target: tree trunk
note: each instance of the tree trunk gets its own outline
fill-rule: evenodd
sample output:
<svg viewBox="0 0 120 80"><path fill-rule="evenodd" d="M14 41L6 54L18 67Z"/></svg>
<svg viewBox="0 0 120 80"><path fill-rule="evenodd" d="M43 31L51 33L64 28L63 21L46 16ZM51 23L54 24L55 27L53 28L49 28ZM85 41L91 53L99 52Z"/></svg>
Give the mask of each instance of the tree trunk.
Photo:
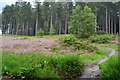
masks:
<svg viewBox="0 0 120 80"><path fill-rule="evenodd" d="M110 13L109 15L109 31L108 31L110 35Z"/></svg>
<svg viewBox="0 0 120 80"><path fill-rule="evenodd" d="M28 27L28 22L27 20L26 31L26 35L28 35L29 25Z"/></svg>
<svg viewBox="0 0 120 80"><path fill-rule="evenodd" d="M50 27L51 29L51 25L54 29L53 25L52 20L52 13L51 16ZM50 33L50 28L49 30L49 35Z"/></svg>
<svg viewBox="0 0 120 80"><path fill-rule="evenodd" d="M51 26L52 24L52 13L51 15Z"/></svg>
<svg viewBox="0 0 120 80"><path fill-rule="evenodd" d="M59 34L61 34L61 20L59 20Z"/></svg>
<svg viewBox="0 0 120 80"><path fill-rule="evenodd" d="M16 31L16 35L18 35L18 31L19 25L19 21L17 22Z"/></svg>
<svg viewBox="0 0 120 80"><path fill-rule="evenodd" d="M120 6L119 8L119 35L120 33Z"/></svg>
<svg viewBox="0 0 120 80"><path fill-rule="evenodd" d="M97 13L94 15L96 15L95 18L95 23L97 23ZM95 33L96 31L96 26L95 28Z"/></svg>
<svg viewBox="0 0 120 80"><path fill-rule="evenodd" d="M106 9L106 33L108 33L108 29L107 18L107 13L108 15L107 10L107 6Z"/></svg>
<svg viewBox="0 0 120 80"><path fill-rule="evenodd" d="M13 28L12 21L10 25L11 27L11 34L13 34Z"/></svg>
<svg viewBox="0 0 120 80"><path fill-rule="evenodd" d="M68 23L67 27L69 27L70 23L69 25L70 19L70 13L68 16ZM68 30L68 34L70 34L69 28Z"/></svg>
<svg viewBox="0 0 120 80"><path fill-rule="evenodd" d="M66 17L65 26L65 34L67 34L68 22L68 15L66 13Z"/></svg>
<svg viewBox="0 0 120 80"><path fill-rule="evenodd" d="M114 18L114 34L116 34L116 22Z"/></svg>
<svg viewBox="0 0 120 80"><path fill-rule="evenodd" d="M103 25L101 24L104 23L100 21L100 24L99 31L102 30L100 31L104 30L102 28Z"/></svg>
<svg viewBox="0 0 120 80"><path fill-rule="evenodd" d="M111 34L113 34L113 19L111 19Z"/></svg>
<svg viewBox="0 0 120 80"><path fill-rule="evenodd" d="M47 36L47 21L44 21L44 26L46 27L45 29L45 33Z"/></svg>
<svg viewBox="0 0 120 80"><path fill-rule="evenodd" d="M23 21L22 33L23 36L24 34L24 23Z"/></svg>
<svg viewBox="0 0 120 80"><path fill-rule="evenodd" d="M12 34L12 25L11 20L8 25L8 26L10 30L10 34Z"/></svg>
<svg viewBox="0 0 120 80"><path fill-rule="evenodd" d="M47 19L47 31L46 31L48 35L49 32L51 23L49 22L50 20L49 21L50 18L48 14Z"/></svg>
<svg viewBox="0 0 120 80"><path fill-rule="evenodd" d="M38 32L37 28L38 30L38 15L37 13L36 20L36 24L35 31L35 35L37 35L37 30Z"/></svg>
<svg viewBox="0 0 120 80"><path fill-rule="evenodd" d="M104 22L102 22L102 25L101 30L104 31L105 31L104 24Z"/></svg>
<svg viewBox="0 0 120 80"><path fill-rule="evenodd" d="M55 25L57 35L59 32L59 28L57 24L58 24L58 17L56 13L56 16Z"/></svg>

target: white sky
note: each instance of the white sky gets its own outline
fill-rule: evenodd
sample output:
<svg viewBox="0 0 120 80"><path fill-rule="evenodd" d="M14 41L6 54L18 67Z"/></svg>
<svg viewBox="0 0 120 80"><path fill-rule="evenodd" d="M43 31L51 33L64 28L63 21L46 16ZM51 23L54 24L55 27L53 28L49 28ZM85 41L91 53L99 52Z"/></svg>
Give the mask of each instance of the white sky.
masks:
<svg viewBox="0 0 120 80"><path fill-rule="evenodd" d="M5 5L11 5L11 4L15 4L16 1L18 1L18 0L0 0L0 14L2 12L3 7L5 7ZM21 0L22 1L30 2L32 5L35 0ZM36 1L44 1L44 0L36 0ZM20 1L20 0L19 0Z"/></svg>
<svg viewBox="0 0 120 80"><path fill-rule="evenodd" d="M0 34L1 36L2 32L0 29Z"/></svg>
<svg viewBox="0 0 120 80"><path fill-rule="evenodd" d="M33 1L44 1L42 0L0 0L0 3L5 3L9 5L13 4L17 1L24 1L33 3Z"/></svg>

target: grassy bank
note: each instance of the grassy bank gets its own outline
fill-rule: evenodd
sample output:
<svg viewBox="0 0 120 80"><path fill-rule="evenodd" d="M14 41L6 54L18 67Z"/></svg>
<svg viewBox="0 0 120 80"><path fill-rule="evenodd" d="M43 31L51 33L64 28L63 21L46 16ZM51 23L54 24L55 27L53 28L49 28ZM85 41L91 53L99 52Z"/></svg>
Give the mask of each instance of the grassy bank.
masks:
<svg viewBox="0 0 120 80"><path fill-rule="evenodd" d="M78 56L74 55L69 55L53 56L49 55L35 54L22 54L4 53L2 57L3 57L2 60L3 64L2 69L2 74L5 75L9 76L11 78L21 78L19 79L26 78L34 78L38 79L45 78L43 79L58 78L56 79L63 78L72 78L77 76L80 75L84 67L84 63L83 62Z"/></svg>
<svg viewBox="0 0 120 80"><path fill-rule="evenodd" d="M100 65L101 73L101 77L106 79L110 79L115 78L117 79L115 80L120 79L120 68L118 60L118 54L111 56L107 61L101 64Z"/></svg>
<svg viewBox="0 0 120 80"><path fill-rule="evenodd" d="M51 79L55 78L59 79L64 78L73 78L81 75L82 72L84 68L86 62L87 63L93 63L98 61L106 57L107 56L103 54L91 53L87 53L65 54L45 54L29 53L25 54L21 53L14 53L4 52L2 56L2 74L5 75L9 76L11 78L20 78L18 79L27 78L33 78L40 79L42 78L47 79ZM105 54L107 54L106 52Z"/></svg>

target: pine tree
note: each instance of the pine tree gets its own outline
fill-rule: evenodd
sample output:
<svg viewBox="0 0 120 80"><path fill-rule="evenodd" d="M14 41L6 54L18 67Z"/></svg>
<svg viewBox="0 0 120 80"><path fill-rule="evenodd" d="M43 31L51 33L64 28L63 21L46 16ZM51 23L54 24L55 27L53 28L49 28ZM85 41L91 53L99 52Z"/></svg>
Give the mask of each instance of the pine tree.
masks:
<svg viewBox="0 0 120 80"><path fill-rule="evenodd" d="M55 30L52 24L50 27L50 35L54 35L55 34Z"/></svg>
<svg viewBox="0 0 120 80"><path fill-rule="evenodd" d="M90 9L87 5L86 7L85 5L82 17L82 31L83 29L82 34L87 34L85 33L90 34L91 34L95 32L95 27L97 27L97 24L95 20L95 16L91 9L91 7Z"/></svg>
<svg viewBox="0 0 120 80"><path fill-rule="evenodd" d="M48 2L44 1L41 5L41 3L34 3L35 7L34 5L35 8L31 7L31 4L28 2L23 2L19 1L14 4L10 5L6 5L3 9L2 16L2 30L3 34L29 35L35 35L36 32L41 28L44 30L46 35L49 34L51 24L54 25L54 28L56 32L56 34L67 34L71 32L72 33L77 34L92 33L96 30L97 31L105 31L108 33L115 33L120 32L119 23L120 25L119 16L117 15L120 15L118 12L119 12L119 4L118 2L114 3L110 2L100 3L95 2L87 3L88 6L90 6L85 8L83 7L87 4L86 3L76 2L76 5L73 5L73 2ZM96 24L96 20L99 27L100 28L95 28ZM93 11L96 15L96 19L94 21L95 16L93 13ZM70 30L67 29L70 28ZM79 5L81 6L76 6ZM95 21L94 23L92 22ZM94 31L93 29L94 26ZM107 6L107 10L106 8ZM90 31L92 32L89 32Z"/></svg>
<svg viewBox="0 0 120 80"><path fill-rule="evenodd" d="M46 33L40 28L36 35L38 36L42 36Z"/></svg>
<svg viewBox="0 0 120 80"><path fill-rule="evenodd" d="M84 7L84 10L81 10L81 8L79 5L77 6L76 7L72 12L72 14L70 22L70 29L71 33L76 34L82 35L83 34L88 34L91 33L89 34L94 33L94 30L96 26L95 17L94 13L92 12L91 8L90 8L87 6Z"/></svg>
<svg viewBox="0 0 120 80"><path fill-rule="evenodd" d="M82 30L82 16L81 16L83 13L80 6L79 5L75 7L76 8L72 10L72 15L70 17L70 24L69 28L71 33L75 34L79 34Z"/></svg>

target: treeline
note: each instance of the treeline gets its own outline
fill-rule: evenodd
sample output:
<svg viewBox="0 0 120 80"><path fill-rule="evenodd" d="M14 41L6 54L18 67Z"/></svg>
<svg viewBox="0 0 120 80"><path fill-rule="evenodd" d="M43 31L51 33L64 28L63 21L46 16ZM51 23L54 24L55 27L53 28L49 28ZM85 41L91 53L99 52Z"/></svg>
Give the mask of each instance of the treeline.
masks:
<svg viewBox="0 0 120 80"><path fill-rule="evenodd" d="M88 3L80 2L72 3L74 2L42 2L44 3L36 2L34 3L34 7L29 3L31 2L16 2L16 3L9 6L10 5L6 5L3 10L2 15L2 34L7 34L24 35L36 35L37 33L40 29L43 30L45 35L50 34L50 32L51 24L54 29L55 29L55 34L66 34L70 33L69 29L68 29L70 25L70 17L72 13L72 10L75 9L76 6L79 5L81 6L81 9L84 9L84 5L85 7L86 5L92 9L92 11L95 15L96 16L95 19L97 23L98 28L96 28L96 31L103 31L107 33L113 33L115 34L119 32L120 33L119 23L119 19L118 15L120 14L119 6L120 8L120 3L116 2L117 3L107 2L102 3L92 2Z"/></svg>

